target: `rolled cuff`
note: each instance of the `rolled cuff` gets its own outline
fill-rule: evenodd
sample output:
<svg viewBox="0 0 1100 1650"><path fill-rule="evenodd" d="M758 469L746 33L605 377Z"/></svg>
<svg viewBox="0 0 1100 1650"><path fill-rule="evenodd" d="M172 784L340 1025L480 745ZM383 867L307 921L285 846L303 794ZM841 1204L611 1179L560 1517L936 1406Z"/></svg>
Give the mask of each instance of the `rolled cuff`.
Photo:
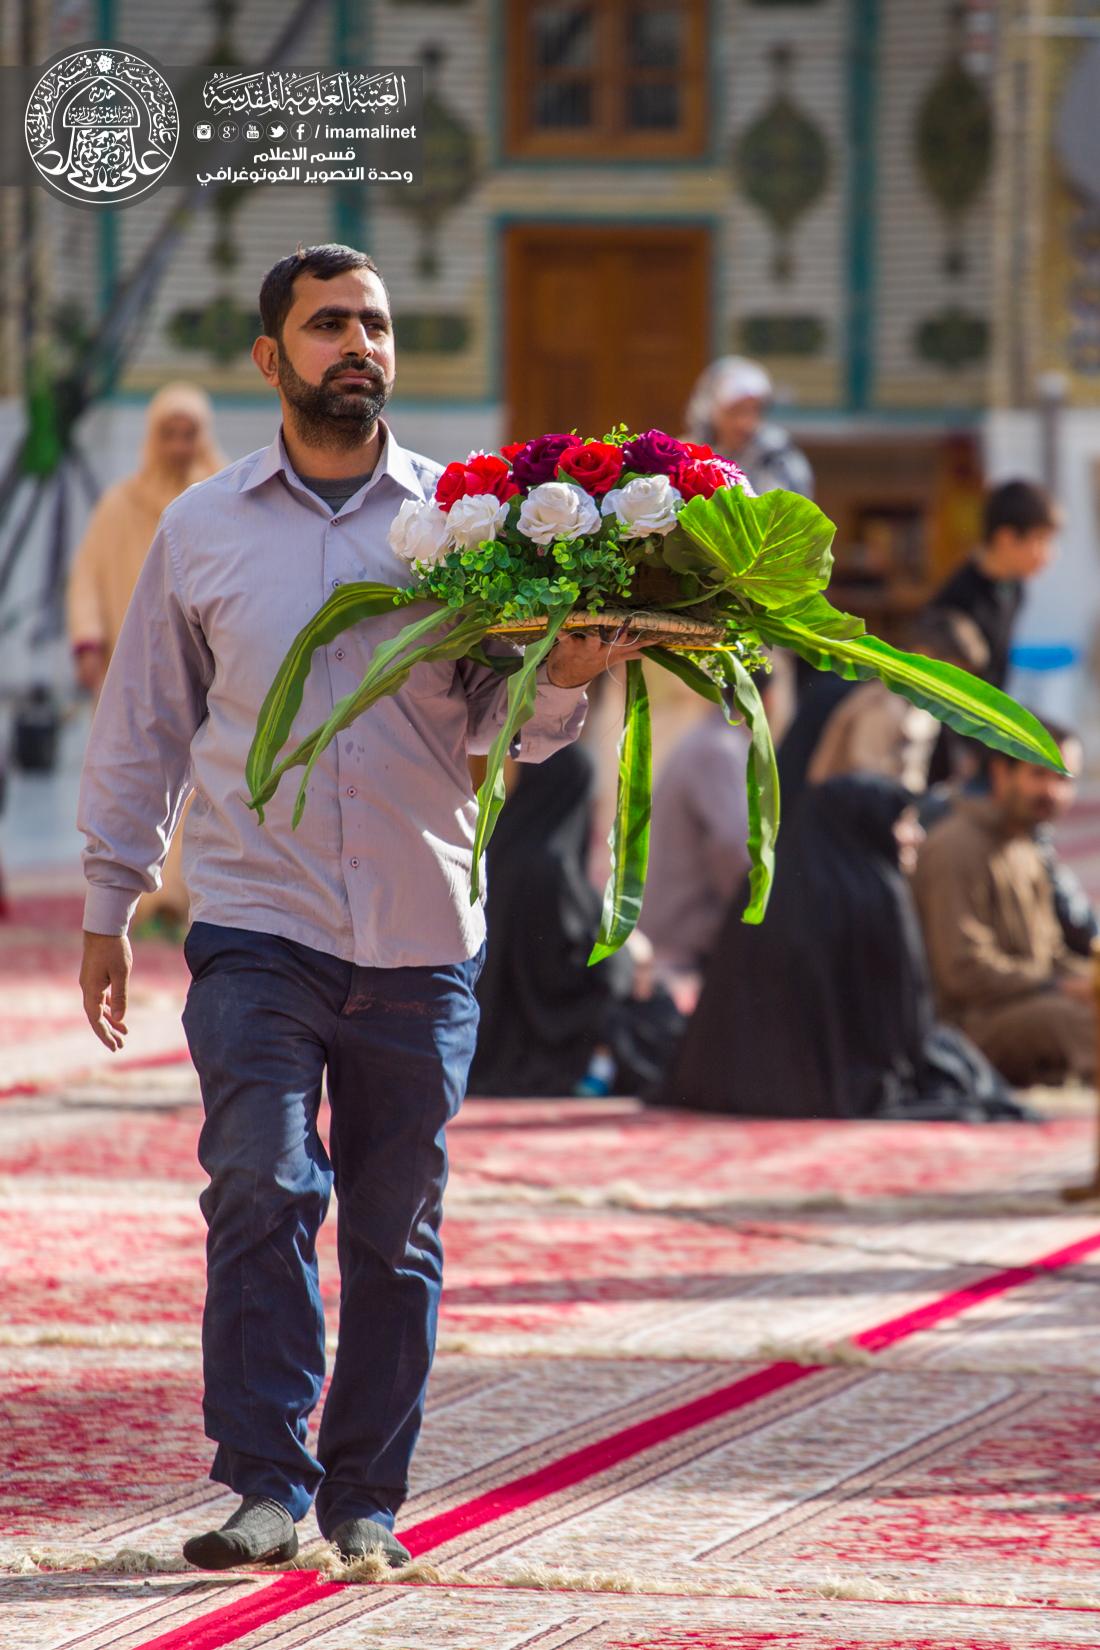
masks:
<svg viewBox="0 0 1100 1650"><path fill-rule="evenodd" d="M586 687L558 687L549 681L545 662L536 669L536 694L534 712L530 720L519 729L509 751L510 757L522 761L541 761L576 738L585 720L588 705Z"/></svg>
<svg viewBox="0 0 1100 1650"><path fill-rule="evenodd" d="M84 907L83 926L84 931L95 934L121 936L126 933L141 894L127 889L96 885L88 886Z"/></svg>

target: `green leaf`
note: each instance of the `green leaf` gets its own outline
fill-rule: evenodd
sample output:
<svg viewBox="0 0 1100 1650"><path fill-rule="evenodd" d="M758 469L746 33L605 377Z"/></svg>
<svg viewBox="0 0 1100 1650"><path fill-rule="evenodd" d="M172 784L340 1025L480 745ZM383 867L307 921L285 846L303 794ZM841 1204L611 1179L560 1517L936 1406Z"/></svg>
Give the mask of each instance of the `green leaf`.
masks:
<svg viewBox="0 0 1100 1650"><path fill-rule="evenodd" d="M263 807L257 800L264 791L264 801L274 792L266 788L277 754L288 738L300 706L315 651L367 617L394 610L400 589L390 585L361 582L340 587L299 632L282 663L261 708L246 766L246 779L252 800L249 805L255 808L262 823Z"/></svg>
<svg viewBox="0 0 1100 1650"><path fill-rule="evenodd" d="M703 697L717 705L723 705L721 689L709 675L686 655L664 647L655 646L645 649L644 656L670 672Z"/></svg>
<svg viewBox="0 0 1100 1650"><path fill-rule="evenodd" d="M508 694L505 720L493 741L488 754L484 780L478 792L479 811L475 831L471 877L471 904L476 902L480 893L480 862L505 800L504 763L516 731L533 715L537 690L535 675L538 666L553 646L569 609L563 606L550 613L547 635L527 645L521 666L508 678Z"/></svg>
<svg viewBox="0 0 1100 1650"><path fill-rule="evenodd" d="M591 966L617 951L633 931L639 918L645 885L648 860L652 784L650 710L641 659L627 662L626 698L623 730L619 744L619 772L616 810L609 842L611 850L611 869L605 892L600 931L588 960Z"/></svg>
<svg viewBox="0 0 1100 1650"><path fill-rule="evenodd" d="M780 609L775 615L789 622L797 623L823 637L847 640L866 635L866 624L862 618L842 612L831 605L824 595L817 593L800 601L789 608Z"/></svg>
<svg viewBox="0 0 1100 1650"><path fill-rule="evenodd" d="M275 784L288 768L305 762L305 772L301 781L292 817L292 829L298 826L305 806L309 781L317 762L332 739L378 700L396 692L406 681L415 664L435 659L460 656L485 634L489 620L482 614L468 618L427 642L422 639L452 622L453 615L447 610L434 612L408 625L395 637L376 648L367 671L357 689L336 703L328 720L305 741L275 771L271 778Z"/></svg>
<svg viewBox="0 0 1100 1650"><path fill-rule="evenodd" d="M1035 717L1002 691L955 666L926 657L905 653L870 635L849 638L819 634L783 613L756 615L752 623L764 642L790 648L819 670L832 671L849 680L880 679L889 687L960 733L1016 758L1066 772L1057 745Z"/></svg>
<svg viewBox="0 0 1100 1650"><path fill-rule="evenodd" d="M780 820L780 800L779 779L774 747L761 696L750 674L731 652L723 655L723 666L735 705L749 731L750 743L746 776L747 787L750 869L750 898L742 918L746 923L759 924L763 919L767 906L774 872L775 852ZM728 719L734 720L727 706Z"/></svg>
<svg viewBox="0 0 1100 1650"><path fill-rule="evenodd" d="M832 567L831 545L836 527L815 504L800 495L779 488L754 498L739 487L722 487L709 498L696 497L688 501L679 512L677 523L706 553L708 560L721 574L724 588L767 609L782 609L827 587Z"/></svg>

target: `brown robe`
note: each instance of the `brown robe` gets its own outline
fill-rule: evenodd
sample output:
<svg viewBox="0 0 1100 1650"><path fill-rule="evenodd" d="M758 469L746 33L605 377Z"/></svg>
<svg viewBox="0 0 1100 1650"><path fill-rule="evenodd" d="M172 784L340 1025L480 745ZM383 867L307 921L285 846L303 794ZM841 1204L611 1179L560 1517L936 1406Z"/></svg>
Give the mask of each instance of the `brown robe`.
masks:
<svg viewBox="0 0 1100 1650"><path fill-rule="evenodd" d="M1032 837L1011 831L998 804L988 797L962 801L948 818L932 830L923 847L912 885L921 918L940 1016L962 1028L1011 1082L1021 1084L1059 1079L1071 1075L1090 1080L1095 1069L1096 1023L1092 1004L1072 999L1060 991L1059 981L1074 974L1087 979L1090 965L1068 951L1056 916L1050 876Z"/></svg>

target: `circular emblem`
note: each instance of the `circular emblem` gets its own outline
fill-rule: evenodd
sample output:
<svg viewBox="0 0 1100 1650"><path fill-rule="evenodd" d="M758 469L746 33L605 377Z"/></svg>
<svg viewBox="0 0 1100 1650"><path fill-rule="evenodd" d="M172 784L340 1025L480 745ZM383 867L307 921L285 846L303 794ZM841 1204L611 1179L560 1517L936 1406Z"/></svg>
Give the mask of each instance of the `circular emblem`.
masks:
<svg viewBox="0 0 1100 1650"><path fill-rule="evenodd" d="M129 50L91 46L65 55L50 66L33 90L25 113L25 136L32 161L49 188L67 199L93 205L120 205L148 192L163 180L178 143L179 113L170 87L158 69Z"/></svg>

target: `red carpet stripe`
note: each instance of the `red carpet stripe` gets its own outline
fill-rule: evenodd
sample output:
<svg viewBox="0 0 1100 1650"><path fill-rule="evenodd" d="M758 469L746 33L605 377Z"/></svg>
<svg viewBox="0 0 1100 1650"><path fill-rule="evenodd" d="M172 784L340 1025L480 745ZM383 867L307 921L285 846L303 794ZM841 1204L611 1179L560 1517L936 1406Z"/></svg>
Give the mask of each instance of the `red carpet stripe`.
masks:
<svg viewBox="0 0 1100 1650"><path fill-rule="evenodd" d="M622 1430L400 1533L414 1557L604 1471L641 1452L819 1372L824 1366L778 1362L717 1390ZM146 1641L138 1650L218 1650L263 1625L340 1590L344 1583L320 1583L314 1572L287 1574L256 1597L241 1600L192 1623ZM852 1344L877 1352L1048 1273L1071 1266L1100 1250L1100 1232L1024 1265L1000 1271L854 1336Z"/></svg>

